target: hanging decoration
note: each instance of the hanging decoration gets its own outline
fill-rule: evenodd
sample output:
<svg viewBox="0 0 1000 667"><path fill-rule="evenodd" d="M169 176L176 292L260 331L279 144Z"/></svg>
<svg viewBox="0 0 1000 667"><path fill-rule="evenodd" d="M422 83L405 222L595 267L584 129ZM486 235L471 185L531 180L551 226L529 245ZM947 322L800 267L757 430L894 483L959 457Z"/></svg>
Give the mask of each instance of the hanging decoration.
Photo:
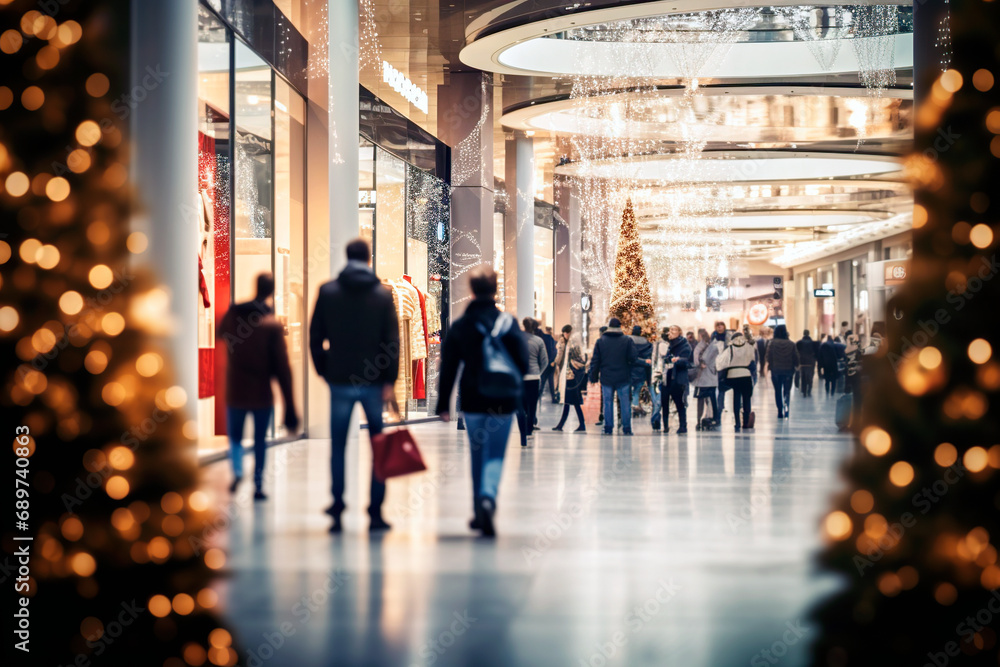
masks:
<svg viewBox="0 0 1000 667"><path fill-rule="evenodd" d="M805 42L812 55L823 71L831 71L845 40L848 36L852 27L844 7L783 6L772 8L793 30L796 39Z"/></svg>
<svg viewBox="0 0 1000 667"><path fill-rule="evenodd" d="M869 98L881 98L887 89L896 83L894 49L896 35L899 31L899 11L897 5L857 5L851 8L855 32L851 41L859 67L859 76L868 93Z"/></svg>

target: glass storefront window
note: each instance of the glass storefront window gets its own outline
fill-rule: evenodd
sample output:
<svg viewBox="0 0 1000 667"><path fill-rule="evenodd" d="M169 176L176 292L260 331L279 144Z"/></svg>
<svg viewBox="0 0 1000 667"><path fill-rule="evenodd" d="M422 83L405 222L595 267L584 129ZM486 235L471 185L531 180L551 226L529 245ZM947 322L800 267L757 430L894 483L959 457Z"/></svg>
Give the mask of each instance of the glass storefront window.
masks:
<svg viewBox="0 0 1000 667"><path fill-rule="evenodd" d="M534 275L535 310L532 316L544 326L555 326L553 321L554 307L554 282L553 278L554 266L554 231L546 227L536 225L534 229L535 262Z"/></svg>

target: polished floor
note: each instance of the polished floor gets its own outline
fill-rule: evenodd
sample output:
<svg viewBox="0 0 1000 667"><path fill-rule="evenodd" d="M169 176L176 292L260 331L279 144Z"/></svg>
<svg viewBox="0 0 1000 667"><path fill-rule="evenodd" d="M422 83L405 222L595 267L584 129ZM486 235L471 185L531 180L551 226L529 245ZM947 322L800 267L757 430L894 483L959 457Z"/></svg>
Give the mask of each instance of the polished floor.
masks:
<svg viewBox="0 0 1000 667"><path fill-rule="evenodd" d="M348 449L348 508L343 535L331 536L323 509L329 502L328 442L309 439L269 450L266 502L253 503L247 486L230 498L228 463L206 466L203 485L218 499L221 515L208 539L228 548L227 576L217 584L226 618L243 648L242 665L543 665L547 666L658 665L706 666L808 664L808 645L819 633L806 618L809 608L837 582L817 572L812 557L821 544L816 524L842 483L836 472L853 445L833 427L833 398L793 396L791 420L777 421L770 388L759 386L753 402L758 416L756 431L735 435L729 411L719 432L654 435L645 419L633 437L602 437L592 425L588 434L552 433L556 406L547 405L540 420L543 430L526 450L512 433L499 498L496 541L478 538L466 528L472 512L468 449L454 423L413 426L430 471L390 482L384 511L394 530L369 538L365 511L370 460L366 435Z"/></svg>

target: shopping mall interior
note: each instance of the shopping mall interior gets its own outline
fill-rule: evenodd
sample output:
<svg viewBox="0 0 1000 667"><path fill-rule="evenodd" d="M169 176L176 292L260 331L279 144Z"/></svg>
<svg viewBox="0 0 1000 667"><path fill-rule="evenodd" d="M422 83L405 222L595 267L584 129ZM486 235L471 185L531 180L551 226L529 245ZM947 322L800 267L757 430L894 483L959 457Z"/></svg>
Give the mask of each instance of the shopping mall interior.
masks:
<svg viewBox="0 0 1000 667"><path fill-rule="evenodd" d="M934 0L815 5L665 0L0 0L0 341L5 351L3 409L15 429L15 522L4 529L4 576L19 597L9 665L357 665L750 666L996 665L1000 656L1000 546L1000 435L996 239L995 184L1000 177L1000 2ZM451 393L458 356L473 378L490 346L458 339L464 313L484 306L473 277L494 274L498 316L539 363L517 374L516 419L501 409L500 458L483 458L474 398L485 382ZM339 399L316 353L393 371L375 387L383 412L349 408L344 509L335 502ZM391 317L392 350L363 360L365 345L387 334L364 327L375 306L323 312L320 287L365 263L347 256L360 238ZM423 470L387 474L371 442L411 458L416 444ZM242 381L261 367L270 407L241 406ZM264 331L286 355L238 356L238 346ZM238 305L259 304L266 325L238 320ZM253 425L233 429L249 410L262 413L260 444ZM316 332L319 319L340 330L340 348ZM369 507L381 474L387 475L380 516ZM274 293L259 301L259 275L270 274Z"/></svg>

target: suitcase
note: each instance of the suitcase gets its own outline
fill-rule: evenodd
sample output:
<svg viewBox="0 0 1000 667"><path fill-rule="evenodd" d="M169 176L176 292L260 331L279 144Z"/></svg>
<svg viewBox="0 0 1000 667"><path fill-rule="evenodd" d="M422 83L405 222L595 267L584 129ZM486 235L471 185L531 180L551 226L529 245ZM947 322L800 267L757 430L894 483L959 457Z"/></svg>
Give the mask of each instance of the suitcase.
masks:
<svg viewBox="0 0 1000 667"><path fill-rule="evenodd" d="M839 430L847 430L850 426L852 407L852 394L844 394L837 399L835 410L835 423Z"/></svg>

